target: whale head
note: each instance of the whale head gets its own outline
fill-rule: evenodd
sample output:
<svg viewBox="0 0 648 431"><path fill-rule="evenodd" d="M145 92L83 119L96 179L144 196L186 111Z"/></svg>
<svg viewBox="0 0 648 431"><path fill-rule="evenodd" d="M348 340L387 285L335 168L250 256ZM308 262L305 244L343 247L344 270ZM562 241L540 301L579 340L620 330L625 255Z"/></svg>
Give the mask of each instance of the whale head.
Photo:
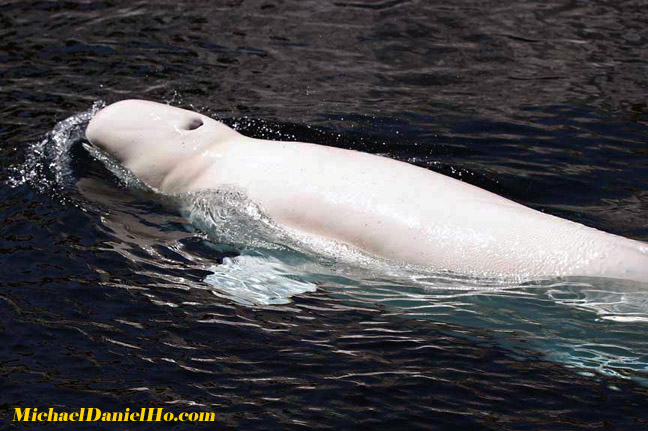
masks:
<svg viewBox="0 0 648 431"><path fill-rule="evenodd" d="M167 179L181 166L185 166L188 160L216 152L231 138L240 135L227 126L202 114L158 103L141 100L124 100L110 105L99 111L92 119L86 128L86 137L90 143L105 152L149 186L162 190Z"/></svg>

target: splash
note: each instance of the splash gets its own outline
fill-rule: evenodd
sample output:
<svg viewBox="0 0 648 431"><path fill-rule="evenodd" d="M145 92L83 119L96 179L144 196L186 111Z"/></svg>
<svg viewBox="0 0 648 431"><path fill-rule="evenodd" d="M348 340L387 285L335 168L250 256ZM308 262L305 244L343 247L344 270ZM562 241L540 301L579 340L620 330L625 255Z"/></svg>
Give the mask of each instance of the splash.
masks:
<svg viewBox="0 0 648 431"><path fill-rule="evenodd" d="M52 131L47 134L42 140L34 143L27 148L24 163L10 168L10 175L8 183L12 187L18 187L27 183L43 193L58 196L62 203L67 202L65 190L72 184L71 151L72 145L84 139L85 135L85 127L90 120L106 103L97 100L89 110L72 116L56 124Z"/></svg>
<svg viewBox="0 0 648 431"><path fill-rule="evenodd" d="M205 281L213 286L215 295L229 298L242 305L265 305L288 304L293 296L316 291L316 285L312 282L307 281L305 276L296 274L296 268L290 266L276 257L260 255L242 255L235 258L225 258L222 264L209 267L213 274L206 277Z"/></svg>

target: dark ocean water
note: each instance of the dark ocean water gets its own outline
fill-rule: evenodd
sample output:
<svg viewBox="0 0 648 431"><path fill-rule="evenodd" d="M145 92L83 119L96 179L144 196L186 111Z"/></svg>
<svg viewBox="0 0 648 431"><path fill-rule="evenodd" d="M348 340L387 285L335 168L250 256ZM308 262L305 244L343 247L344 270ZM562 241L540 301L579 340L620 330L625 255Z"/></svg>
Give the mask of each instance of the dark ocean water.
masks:
<svg viewBox="0 0 648 431"><path fill-rule="evenodd" d="M648 10L644 1L463 1L458 3L396 0L378 1L6 1L0 3L0 428L26 428L10 421L15 407L68 410L93 407L108 411L149 407L216 412L216 424L48 424L47 429L261 429L648 430L648 286L601 280L558 280L514 286L478 286L456 280L397 280L379 271L358 273L306 256L270 256L225 247L150 195L134 189L84 150L83 131L94 107L126 98L144 98L204 112L251 136L320 143L385 155L458 178L537 209L627 237L648 241ZM225 230L238 226L235 214L228 219Z"/></svg>

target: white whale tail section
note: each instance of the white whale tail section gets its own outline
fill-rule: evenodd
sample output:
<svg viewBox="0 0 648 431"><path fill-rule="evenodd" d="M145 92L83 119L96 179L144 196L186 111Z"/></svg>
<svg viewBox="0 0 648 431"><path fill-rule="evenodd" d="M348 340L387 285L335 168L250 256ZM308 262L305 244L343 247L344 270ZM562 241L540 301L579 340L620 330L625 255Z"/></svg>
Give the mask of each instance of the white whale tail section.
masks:
<svg viewBox="0 0 648 431"><path fill-rule="evenodd" d="M629 239L593 229L587 228L594 237L590 246L594 249L599 251L596 257L579 268L580 272L573 275L578 275L619 279L644 283L648 283L648 244L638 241Z"/></svg>
<svg viewBox="0 0 648 431"><path fill-rule="evenodd" d="M632 241L631 250L618 256L611 257L611 261L606 263L611 268L609 272L617 278L648 283L648 245Z"/></svg>

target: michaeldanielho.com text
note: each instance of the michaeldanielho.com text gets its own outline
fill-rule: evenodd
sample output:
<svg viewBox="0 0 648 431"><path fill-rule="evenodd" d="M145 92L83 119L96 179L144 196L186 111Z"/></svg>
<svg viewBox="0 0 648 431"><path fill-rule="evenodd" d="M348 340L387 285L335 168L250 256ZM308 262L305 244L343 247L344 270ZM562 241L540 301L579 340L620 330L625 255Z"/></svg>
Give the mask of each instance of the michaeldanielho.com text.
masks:
<svg viewBox="0 0 648 431"><path fill-rule="evenodd" d="M106 422L126 422L130 421L151 422L207 422L215 420L215 413L211 412L165 412L163 408L143 408L132 411L128 408L123 411L115 412L106 412L96 408L82 408L79 410L71 412L58 412L51 408L45 411L41 411L37 408L14 408L14 414L13 421L26 422L95 422L99 421Z"/></svg>

